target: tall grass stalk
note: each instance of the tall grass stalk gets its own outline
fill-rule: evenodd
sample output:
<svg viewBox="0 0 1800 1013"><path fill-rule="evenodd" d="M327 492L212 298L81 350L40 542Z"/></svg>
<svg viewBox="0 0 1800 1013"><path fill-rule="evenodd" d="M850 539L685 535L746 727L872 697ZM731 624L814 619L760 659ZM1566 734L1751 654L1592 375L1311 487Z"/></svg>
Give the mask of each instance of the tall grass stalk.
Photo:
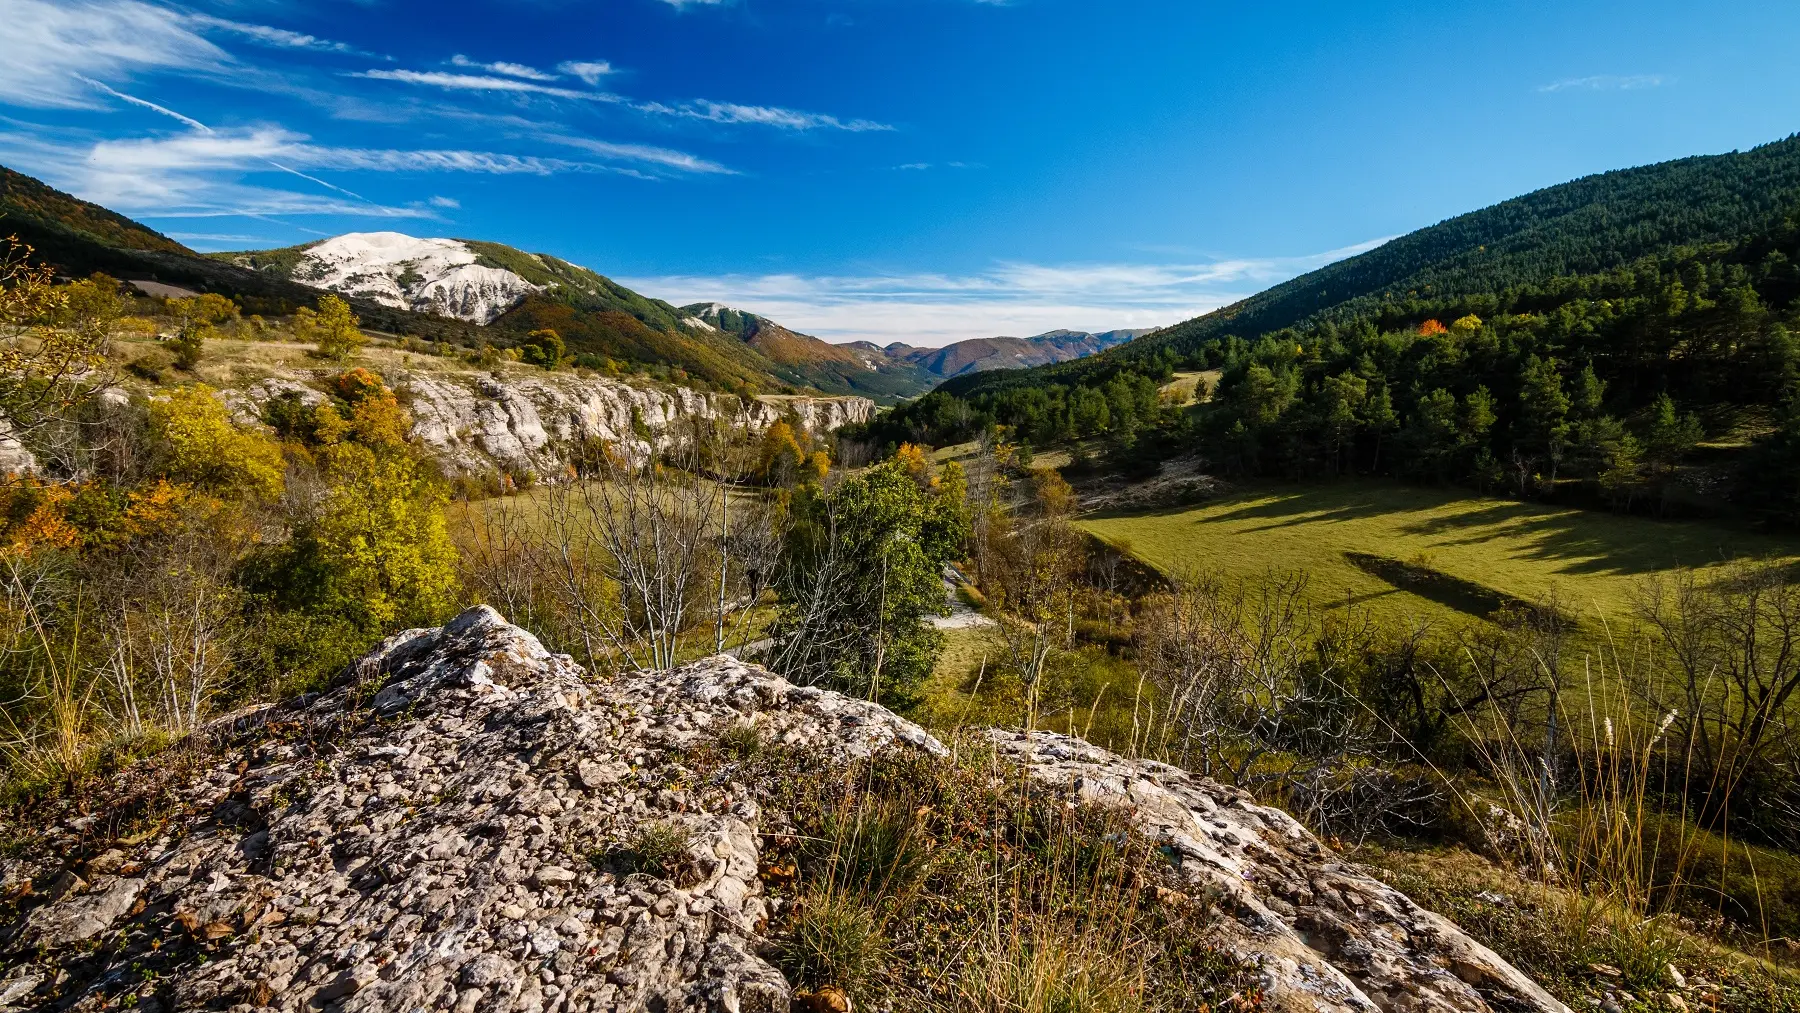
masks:
<svg viewBox="0 0 1800 1013"><path fill-rule="evenodd" d="M1635 644L1625 651L1608 630L1600 648L1585 659L1574 708L1567 692L1552 695L1540 724L1495 708L1465 722L1464 733L1483 762L1498 800L1446 781L1483 830L1492 849L1519 860L1542 886L1541 906L1554 913L1568 950L1587 963L1617 967L1627 979L1648 988L1665 982L1670 962L1683 948L1670 922L1677 909L1707 887L1689 879L1701 852L1717 839L1697 827L1687 801L1697 759L1690 749L1669 749L1669 733L1680 714L1653 709L1655 668L1644 645ZM1669 786L1676 786L1679 805L1665 810ZM1563 743L1549 737L1549 728L1561 728Z"/></svg>

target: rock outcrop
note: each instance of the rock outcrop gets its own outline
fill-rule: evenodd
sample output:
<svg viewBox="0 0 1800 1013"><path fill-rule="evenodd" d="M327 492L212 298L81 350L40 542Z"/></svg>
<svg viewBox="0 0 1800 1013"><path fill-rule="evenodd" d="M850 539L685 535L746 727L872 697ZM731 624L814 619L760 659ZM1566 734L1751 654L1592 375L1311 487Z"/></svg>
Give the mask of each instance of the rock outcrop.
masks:
<svg viewBox="0 0 1800 1013"><path fill-rule="evenodd" d="M1075 801L1126 807L1176 861L1183 877L1196 889L1219 898L1231 915L1222 925L1224 940L1241 959L1261 962L1274 1009L1301 1011L1412 1011L1525 1010L1567 1013L1567 1008L1526 976L1443 917L1420 907L1400 892L1337 857L1287 812L1253 803L1249 795L1163 763L1128 760L1076 738L1055 733L994 730L988 735L1001 751L1026 767L1037 781Z"/></svg>
<svg viewBox="0 0 1800 1013"><path fill-rule="evenodd" d="M327 694L231 716L215 725L216 759L181 789L182 805L199 816L138 839L94 843L95 816L64 821L66 864L0 865L0 896L25 899L18 917L0 932L0 1010L112 1008L131 1000L142 1010L508 1011L679 1010L769 1013L790 1009L790 986L760 955L770 912L759 881L761 814L750 790L728 779L691 777L683 756L738 722L754 721L764 738L844 760L892 749L947 752L929 733L875 705L789 682L727 657L602 685L485 607L442 627L392 637ZM1183 875L1229 901L1228 941L1263 968L1274 1009L1298 1011L1568 1011L1454 926L1343 863L1289 817L1168 766L1128 761L1066 736L993 732L996 747L1025 765L1045 790L1129 809L1177 855ZM604 856L636 846L650 828L679 828L678 870L665 876L613 872Z"/></svg>
<svg viewBox="0 0 1800 1013"><path fill-rule="evenodd" d="M706 394L687 388L638 387L613 379L562 374L498 378L490 373L409 373L387 378L412 413L414 435L450 474L474 475L495 472L552 476L563 470L568 449L593 439L648 448L644 433L657 440L683 418L723 419L759 432L791 414L811 431L823 433L871 418L875 402L859 397L770 396L746 401L731 395ZM292 378L268 380L226 395L242 421L255 420L269 399L290 394L310 404L324 399L321 393Z"/></svg>

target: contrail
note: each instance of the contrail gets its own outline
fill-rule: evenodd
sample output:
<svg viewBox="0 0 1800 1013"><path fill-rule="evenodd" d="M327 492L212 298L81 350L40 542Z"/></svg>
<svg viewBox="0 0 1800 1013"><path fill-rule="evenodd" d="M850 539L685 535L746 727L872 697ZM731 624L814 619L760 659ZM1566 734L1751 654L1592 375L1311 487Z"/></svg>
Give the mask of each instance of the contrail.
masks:
<svg viewBox="0 0 1800 1013"><path fill-rule="evenodd" d="M274 167L332 190L345 194L373 205L376 203L354 192L309 175L264 157L265 162Z"/></svg>
<svg viewBox="0 0 1800 1013"><path fill-rule="evenodd" d="M76 78L104 92L128 103L146 108L179 121L193 129L204 134L211 135L215 133L211 128L197 120L156 103L121 92L101 82L79 74L73 74ZM263 161L274 168L294 175L331 190L347 195L377 207L381 205L359 194L264 157Z"/></svg>
<svg viewBox="0 0 1800 1013"><path fill-rule="evenodd" d="M123 101L148 109L177 120L194 129L206 134L213 134L212 130L203 123L163 106L119 91L103 83L79 74L73 74L76 78Z"/></svg>

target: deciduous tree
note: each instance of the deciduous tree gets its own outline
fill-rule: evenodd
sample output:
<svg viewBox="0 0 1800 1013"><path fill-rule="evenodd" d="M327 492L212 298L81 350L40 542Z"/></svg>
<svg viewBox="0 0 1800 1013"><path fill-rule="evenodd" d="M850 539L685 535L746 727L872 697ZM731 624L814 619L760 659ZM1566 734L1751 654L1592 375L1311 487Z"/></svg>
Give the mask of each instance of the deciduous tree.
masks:
<svg viewBox="0 0 1800 1013"><path fill-rule="evenodd" d="M340 361L352 358L367 342L360 328L360 322L347 302L335 295L325 295L318 300L317 311L302 306L295 314L295 331L301 341L314 344L318 355L329 360Z"/></svg>

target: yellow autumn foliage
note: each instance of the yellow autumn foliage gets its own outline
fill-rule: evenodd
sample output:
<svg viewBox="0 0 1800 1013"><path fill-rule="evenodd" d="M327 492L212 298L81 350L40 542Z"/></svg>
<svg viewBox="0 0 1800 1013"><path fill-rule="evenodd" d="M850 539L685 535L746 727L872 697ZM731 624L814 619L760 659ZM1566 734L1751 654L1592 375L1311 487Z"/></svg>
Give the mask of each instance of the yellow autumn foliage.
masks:
<svg viewBox="0 0 1800 1013"><path fill-rule="evenodd" d="M167 398L151 402L149 410L150 429L160 445L164 476L173 480L190 483L203 490L220 493L249 495L272 499L280 495L284 486L285 462L279 445L264 435L237 428L210 386L198 384L173 390Z"/></svg>

